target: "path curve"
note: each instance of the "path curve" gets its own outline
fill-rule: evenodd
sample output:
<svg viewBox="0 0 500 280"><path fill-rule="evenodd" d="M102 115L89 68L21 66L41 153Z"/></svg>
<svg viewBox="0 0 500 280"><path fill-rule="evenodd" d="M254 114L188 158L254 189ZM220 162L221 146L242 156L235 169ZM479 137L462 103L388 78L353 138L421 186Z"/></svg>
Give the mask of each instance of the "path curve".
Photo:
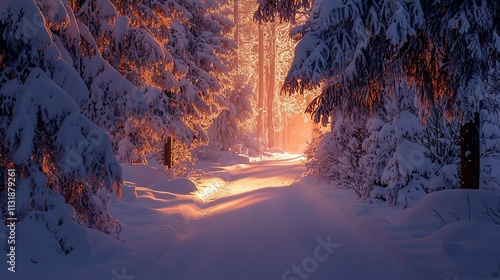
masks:
<svg viewBox="0 0 500 280"><path fill-rule="evenodd" d="M430 279L417 274L416 270L408 267L402 259L377 241L374 234L362 229L347 217L334 211L328 199L321 190L314 185L315 181L310 179L297 181L305 170L301 156L290 157L247 164L240 167L226 170L229 174L229 182L220 188L222 195L207 203L202 203L199 212L191 217L192 221L187 225L188 237L171 249L171 264L160 269L170 279L195 280L274 280L287 279L291 280L316 279L322 280L339 279Z"/></svg>

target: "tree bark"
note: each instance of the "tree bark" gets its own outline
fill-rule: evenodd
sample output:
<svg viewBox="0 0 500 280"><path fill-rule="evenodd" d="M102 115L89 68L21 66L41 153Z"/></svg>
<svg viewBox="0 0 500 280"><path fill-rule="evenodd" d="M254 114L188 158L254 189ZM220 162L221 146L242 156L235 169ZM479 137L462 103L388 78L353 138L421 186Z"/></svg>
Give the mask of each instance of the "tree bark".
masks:
<svg viewBox="0 0 500 280"><path fill-rule="evenodd" d="M310 131L311 129L310 138L311 136L310 141L311 141L320 135L318 132L319 124L316 123L312 120L310 120ZM306 100L307 106L309 106L313 100L313 96L310 94L309 93Z"/></svg>
<svg viewBox="0 0 500 280"><path fill-rule="evenodd" d="M461 161L460 166L460 189L479 189L480 179L480 120L479 113L475 113L474 119L464 124L460 128L460 157Z"/></svg>
<svg viewBox="0 0 500 280"><path fill-rule="evenodd" d="M289 150L288 139L289 128L288 125L288 117L285 113L283 117L282 116L283 121L282 136L282 148L285 150Z"/></svg>
<svg viewBox="0 0 500 280"><path fill-rule="evenodd" d="M235 26L234 39L236 43L237 47L236 52L235 62L236 70L236 78L238 82L239 76L239 7L238 9L239 2L238 0L234 0L234 22Z"/></svg>
<svg viewBox="0 0 500 280"><path fill-rule="evenodd" d="M259 24L259 33L258 37L259 43L259 47L258 70L258 101L257 108L258 112L257 121L257 136L264 140L264 93L265 89L264 82L264 41L263 26Z"/></svg>
<svg viewBox="0 0 500 280"><path fill-rule="evenodd" d="M268 81L269 81L267 101L268 133L268 143L269 147L275 147L275 138L274 115L273 107L275 96L275 86L276 64L276 26L273 22L271 27L270 46L270 67Z"/></svg>
<svg viewBox="0 0 500 280"><path fill-rule="evenodd" d="M170 136L168 136L167 141L164 145L164 165L168 166L169 169L172 169L172 137Z"/></svg>

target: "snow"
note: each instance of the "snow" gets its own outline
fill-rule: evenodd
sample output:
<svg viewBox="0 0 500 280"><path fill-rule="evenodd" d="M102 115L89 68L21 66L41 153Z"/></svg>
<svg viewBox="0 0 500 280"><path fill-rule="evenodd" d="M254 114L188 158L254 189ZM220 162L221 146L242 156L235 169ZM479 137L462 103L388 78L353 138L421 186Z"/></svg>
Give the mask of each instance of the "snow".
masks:
<svg viewBox="0 0 500 280"><path fill-rule="evenodd" d="M496 208L500 200L500 194L484 190L444 190L446 191L435 192L424 197L420 203L402 216L401 220L393 229L400 231L407 230L401 236L403 241L399 246L409 248L413 259L425 266L430 268L441 269L446 266L451 274L459 275L461 279L487 279L492 276L493 272L500 262L500 243L496 242L500 233L499 225L492 223L484 213L486 205ZM410 234L409 228L418 228L418 238L413 238ZM444 222L436 216L436 211L443 218ZM467 197L470 201L470 211L469 209Z"/></svg>
<svg viewBox="0 0 500 280"><path fill-rule="evenodd" d="M483 201L494 208L500 201L500 194L482 190L450 190L431 193L410 209L389 208L383 203L366 204L356 201L354 192L341 190L317 181L315 177L303 175L305 169L302 155L283 153L278 149L269 149L275 152L271 157L248 158L245 164L226 165L226 160L237 155L228 153L219 161L200 161L188 178L172 178L161 166L122 164L124 176L123 200L113 200L109 208L110 213L122 223L120 241L93 229L84 229L90 244L90 256L79 250L63 258L55 255L39 263L22 262L15 275L0 271L1 279L139 279L301 279L300 275L315 279L485 279L492 278L500 260L499 226L485 218ZM48 236L25 237L19 240L24 251L32 254L46 255L51 242L43 242ZM19 227L19 232L32 232L39 224L28 220ZM469 222L467 195L470 200L471 218ZM446 223L436 216L436 212L442 216ZM1 254L0 260L5 261L5 254ZM31 245L38 250L24 248Z"/></svg>
<svg viewBox="0 0 500 280"><path fill-rule="evenodd" d="M132 182L137 185L144 186L149 186L156 181L160 179L165 179L165 177L172 180L172 177L166 177L164 170L161 170L161 166L155 166L139 164L122 163L121 165L123 173L123 178L124 182Z"/></svg>
<svg viewBox="0 0 500 280"><path fill-rule="evenodd" d="M330 16L331 15L333 10L341 8L343 4L342 1L336 0L325 0L321 1L321 6L320 17L326 18Z"/></svg>
<svg viewBox="0 0 500 280"><path fill-rule="evenodd" d="M12 43L16 40L21 40L25 42L29 42L32 43L26 46L27 50L26 56L37 56L40 47L48 45L51 39L50 36L45 28L44 24L40 24L39 18L41 18L40 11L33 1L26 2L22 1L8 0L6 1L2 1L0 16L0 22L4 24L12 21L13 26L10 27L11 31L10 38L6 38L7 44Z"/></svg>
<svg viewBox="0 0 500 280"><path fill-rule="evenodd" d="M482 221L486 218L483 213L484 209L483 200L488 205L493 205L498 202L500 196L499 194L484 190L443 190L445 191L435 192L424 197L420 202L417 207L410 209L402 216L402 221L409 222L422 222L435 221L431 224L433 228L442 228L442 220L433 218L435 214L429 209L434 209L439 212L441 212L443 217L449 222L453 222L453 217L452 213L461 218L461 220L469 220L469 210L467 197L469 197L470 203L470 220ZM448 219L449 215L451 219Z"/></svg>
<svg viewBox="0 0 500 280"><path fill-rule="evenodd" d="M36 117L36 112L42 111L40 115L43 120L57 118L59 118L72 111L78 111L78 107L71 98L39 69L33 69L26 79L26 85L21 87L14 81L5 85L5 89L13 93L22 92L16 105L12 108L13 118L6 132L6 140L10 143L16 143L18 138L20 143L15 149L12 159L14 162L21 163L27 162L33 149L33 140L35 135ZM43 96L39 92L47 92ZM53 101L57 99L57 104ZM41 108L44 108L43 112Z"/></svg>
<svg viewBox="0 0 500 280"><path fill-rule="evenodd" d="M325 86L315 108L315 120L334 121L333 131L313 143L306 153L319 155L317 161L308 161L309 173L341 178L332 186L305 175L305 157L287 153L278 147L263 149L264 139L253 139L253 100L252 78L236 78L232 65L236 43L232 41L231 4L226 1L144 1L135 5L122 1L5 1L0 4L0 26L3 42L1 83L0 161L17 167L18 274L0 275L1 279L168 279L322 279L341 278L425 279L454 277L480 279L498 276L500 207L498 146L500 131L496 121L484 118L481 179L482 191L449 190L458 185L458 148L452 140L451 128L443 128L433 120L430 129L424 127L413 101L416 93L406 83L391 79L392 51L398 51L418 30L449 58L446 66L457 101L452 111L465 110L464 123L478 110L478 105L490 103L495 73L487 61L500 41L498 34L488 35L495 23L490 15L491 1L479 6L469 3L456 11L437 1L438 8L424 16L419 1L399 1L315 0L307 21L295 31L302 39L297 46L295 60L285 83L291 92ZM376 118L365 126L369 117L351 118L339 105L353 104L353 97L378 87L362 78L388 72L388 76L373 80L384 92ZM191 174L176 179L173 170L150 161L159 159L167 133L174 137L174 170ZM1 210L5 222L0 224L0 251L11 251L6 242L6 209ZM422 28L426 19L443 18L434 28ZM203 154L201 146L207 143L204 160L194 164ZM477 65L472 76L465 65ZM142 163L120 165L115 157L122 161ZM355 198L371 203L384 201L388 203L361 204ZM352 190L342 193L336 187Z"/></svg>
<svg viewBox="0 0 500 280"><path fill-rule="evenodd" d="M495 42L495 46L498 52L500 52L500 37L496 31L494 29L493 33L493 37Z"/></svg>
<svg viewBox="0 0 500 280"><path fill-rule="evenodd" d="M197 190L196 185L190 180L186 178L177 178L169 180L163 178L156 181L151 185L148 187L153 190L157 190L161 191L162 190L177 194L188 194Z"/></svg>
<svg viewBox="0 0 500 280"><path fill-rule="evenodd" d="M125 16L119 16L114 26L114 31L115 39L118 40L123 36L126 34L127 30L129 27L129 18Z"/></svg>
<svg viewBox="0 0 500 280"><path fill-rule="evenodd" d="M243 164L248 163L250 162L249 158L241 155L236 154L229 152L221 152L221 154L218 158L217 160L220 164L225 166L229 166L237 164Z"/></svg>
<svg viewBox="0 0 500 280"><path fill-rule="evenodd" d="M284 154L285 152L284 153L283 149L275 147L270 147L272 148L268 148L264 151L268 153Z"/></svg>

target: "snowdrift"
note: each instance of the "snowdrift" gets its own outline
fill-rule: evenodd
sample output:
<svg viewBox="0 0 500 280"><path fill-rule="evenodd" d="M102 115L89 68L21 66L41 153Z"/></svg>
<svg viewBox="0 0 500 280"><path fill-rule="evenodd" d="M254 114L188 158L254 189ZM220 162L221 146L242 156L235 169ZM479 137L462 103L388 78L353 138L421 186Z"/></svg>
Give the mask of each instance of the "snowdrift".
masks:
<svg viewBox="0 0 500 280"><path fill-rule="evenodd" d="M426 196L412 208L407 210L401 217L400 221L390 228L394 231L394 236L401 240L397 246L408 256L410 260L415 261L425 267L448 272L445 277L459 277L456 279L493 279L498 272L500 261L500 218L495 215L500 215L500 193L484 190L461 190L447 190L435 192Z"/></svg>
<svg viewBox="0 0 500 280"><path fill-rule="evenodd" d="M184 195L188 194L192 192L197 191L196 185L190 179L186 178L178 178L169 180L163 178L156 181L148 187L153 190L164 191Z"/></svg>

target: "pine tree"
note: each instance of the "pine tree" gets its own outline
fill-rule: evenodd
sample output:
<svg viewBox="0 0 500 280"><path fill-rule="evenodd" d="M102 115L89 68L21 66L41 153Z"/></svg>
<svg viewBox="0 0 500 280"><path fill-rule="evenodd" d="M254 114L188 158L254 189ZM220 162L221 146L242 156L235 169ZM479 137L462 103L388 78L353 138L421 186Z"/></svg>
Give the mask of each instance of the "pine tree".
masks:
<svg viewBox="0 0 500 280"><path fill-rule="evenodd" d="M500 190L500 174L497 167L500 162L500 89L500 79L497 78L500 72L500 62L497 62L494 68L490 73L486 84L488 93L482 101L481 110L481 188L496 190Z"/></svg>
<svg viewBox="0 0 500 280"><path fill-rule="evenodd" d="M464 1L457 3L450 1L441 1L426 5L424 10L426 25L400 51L403 62L406 66L406 74L414 79L419 89L420 99L426 104L437 102L445 105L449 112L460 119L460 188L479 188L480 168L480 105L487 92L485 84L488 73L500 56L499 34L500 30L500 4L496 1ZM426 65L420 68L416 65Z"/></svg>
<svg viewBox="0 0 500 280"><path fill-rule="evenodd" d="M341 2L317 0L313 2L308 21L295 30L302 38L296 49L294 62L285 81L285 90L291 93L325 85L321 95L316 98L309 107L309 111L314 112L316 121L321 121L326 124L334 107L356 114L363 108L377 108L384 90L393 85L387 74L395 65L399 72L391 74L408 80L416 90L421 109L425 112L436 106L443 106L449 114L460 119L461 188L479 188L479 115L480 103L486 92L485 81L487 73L499 56L500 51L499 44L500 9L497 1L463 1L457 4L453 1L407 1L370 1L354 0ZM294 14L301 5L295 1L261 1L258 19L273 20L275 13L286 19L293 19Z"/></svg>
<svg viewBox="0 0 500 280"><path fill-rule="evenodd" d="M388 122L383 127L379 136L379 141L389 144L389 149L386 153L389 157L380 178L380 182L387 186L385 190L385 198L390 206L398 205L402 207L407 207L410 199L415 198L411 196L412 192L423 193L429 184L429 180L435 176L435 171L432 164L429 153L422 144L422 139L424 139L424 130L418 118L418 112L414 104L415 93L407 84L405 80L401 80L399 83L394 85L394 91L386 92L385 116ZM401 191L405 189L406 192Z"/></svg>
<svg viewBox="0 0 500 280"><path fill-rule="evenodd" d="M112 66L102 55L101 51L104 50L100 44L111 44L122 39L117 33L120 24L116 23L117 13L113 6L107 1L90 1L82 2L70 1L70 3L56 2L50 5L44 2L40 2L41 8L52 36L62 54L63 60L72 65L84 82L89 92L87 100L79 103L82 114L111 135L111 141L115 152L117 151L121 141L126 137L122 129L128 120L143 117L147 108L147 103L142 93L128 80ZM64 16L54 17L50 14L56 14L64 12ZM139 141L135 146L142 146ZM124 153L118 155L123 159Z"/></svg>
<svg viewBox="0 0 500 280"><path fill-rule="evenodd" d="M313 1L309 0L277 0L279 1L271 0L258 0L258 8L253 17L259 21L275 21L275 17L278 16L281 21L288 21L295 22L295 18L299 11L304 9L308 9Z"/></svg>
<svg viewBox="0 0 500 280"><path fill-rule="evenodd" d="M109 135L82 116L78 105L86 102L90 95L84 82L68 62L60 58L69 59L59 40L59 36L50 33L46 27L60 23L72 13L64 7L57 13L52 13L43 6L39 7L32 1L8 1L2 3L0 18L0 88L1 107L0 138L0 161L3 166L15 169L18 177L16 210L19 223L28 224L42 231L47 231L55 239L49 243L58 245L52 247L57 253L67 254L75 250L88 254L84 232L75 224L96 229L117 237L121 226L106 212L110 194L120 196L122 180L120 166L113 156ZM6 205L6 188L1 186L2 205ZM33 262L39 261L41 257L35 253L30 257ZM2 217L6 216L7 208L2 208ZM0 174L5 177L6 168ZM41 12L49 12L46 17ZM55 2L63 7L62 3Z"/></svg>
<svg viewBox="0 0 500 280"><path fill-rule="evenodd" d="M231 45L227 45L227 53L220 56L225 65L231 65L227 72L220 72L215 75L220 82L222 87L217 96L223 100L219 104L220 110L208 129L209 142L206 146L200 147L197 152L199 157L213 159L218 157L221 151L228 151L240 146L247 148L253 146L251 139L252 139L253 120L254 114L252 106L253 92L246 74L241 71L244 67L240 67L240 62L246 61L247 57L239 57L240 50L237 44L241 35L238 29L242 27L241 23L237 25L240 20L236 17L241 17L240 8L235 6L242 2L236 1L232 3L228 3L226 7L222 5L219 9L217 20L222 20L226 23L222 23L224 37L232 40ZM234 25L228 22L228 19L233 19ZM229 4L233 5L232 9L229 9Z"/></svg>

